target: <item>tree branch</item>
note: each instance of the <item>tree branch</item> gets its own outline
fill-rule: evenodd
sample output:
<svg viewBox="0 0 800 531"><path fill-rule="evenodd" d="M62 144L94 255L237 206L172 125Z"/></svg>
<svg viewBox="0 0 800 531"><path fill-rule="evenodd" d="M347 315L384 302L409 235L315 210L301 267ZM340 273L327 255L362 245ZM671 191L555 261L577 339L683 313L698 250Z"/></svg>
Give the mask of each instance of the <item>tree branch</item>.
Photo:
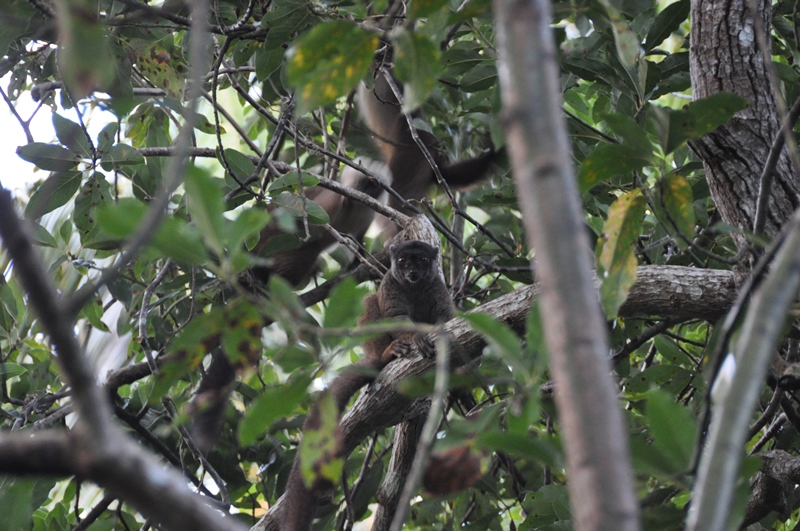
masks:
<svg viewBox="0 0 800 531"><path fill-rule="evenodd" d="M242 529L237 521L187 489L185 478L172 468L167 468L130 439L112 419L109 401L105 392L96 382L94 371L74 333L74 310L60 298L41 261L33 251L32 240L16 214L10 192L0 187L0 237L14 263L13 270L55 351L61 368L72 391L72 397L79 415L75 428L67 432L27 432L0 435L0 471L21 474L42 474L75 475L89 479L131 504L150 519L170 529L233 530ZM201 0L194 2L195 23L201 28L194 28L191 50L192 67L196 74L202 61L205 17L208 5ZM169 173L177 184L185 157L176 157ZM163 214L157 206L152 209L156 219Z"/></svg>
<svg viewBox="0 0 800 531"><path fill-rule="evenodd" d="M784 320L800 286L800 211L796 211L790 224L786 225L770 273L753 294L734 350L736 369L730 381L724 382L714 406L714 413L708 433L708 439L701 456L687 521L687 531L720 531L729 528L729 516L748 428L755 405L761 392L768 365L781 334Z"/></svg>
<svg viewBox="0 0 800 531"><path fill-rule="evenodd" d="M643 315L660 315L664 317L698 318L714 321L730 307L736 297L735 273L729 271L715 270L701 270L677 266L642 266L637 269L638 278L620 312L621 318ZM347 455L374 431L393 426L427 412L430 402L428 398L412 399L398 392L395 386L400 380L419 375L434 368L435 360L422 357L395 360L381 372L368 392L363 392L343 418L340 425L343 455ZM473 311L489 314L519 334L524 333L528 312L540 289L536 284L502 296L482 305ZM455 368L482 355L486 343L482 336L471 329L463 319L453 319L444 326L444 332L448 334L453 352L451 362ZM256 531L277 531L277 516L283 508L281 498L251 530Z"/></svg>
<svg viewBox="0 0 800 531"><path fill-rule="evenodd" d="M62 431L40 431L26 430L13 433L0 433L0 472L5 474L26 475L70 476L78 473L73 459L69 433Z"/></svg>

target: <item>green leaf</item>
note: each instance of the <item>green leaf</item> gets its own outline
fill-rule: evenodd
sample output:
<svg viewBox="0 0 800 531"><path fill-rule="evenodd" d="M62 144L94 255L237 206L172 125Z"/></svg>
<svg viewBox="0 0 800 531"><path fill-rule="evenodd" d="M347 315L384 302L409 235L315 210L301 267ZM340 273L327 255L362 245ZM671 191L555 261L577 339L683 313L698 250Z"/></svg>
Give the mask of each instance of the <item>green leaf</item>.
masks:
<svg viewBox="0 0 800 531"><path fill-rule="evenodd" d="M37 223L33 223L34 229L35 231L33 235L34 240L36 244L48 247L56 248L58 245L55 239L46 228L41 225Z"/></svg>
<svg viewBox="0 0 800 531"><path fill-rule="evenodd" d="M203 114L195 112L193 113L194 119L194 128L203 133L213 135L216 133L216 126ZM225 128L220 123L219 130L220 134L225 134L226 132ZM190 111L184 108L182 112L184 115L188 115Z"/></svg>
<svg viewBox="0 0 800 531"><path fill-rule="evenodd" d="M82 172L78 171L59 171L51 174L33 193L25 209L25 216L28 218L38 218L64 205L73 197L80 187L82 176Z"/></svg>
<svg viewBox="0 0 800 531"><path fill-rule="evenodd" d="M101 158L101 165L106 171L110 171L116 167L121 166L142 164L145 162L144 158L136 149L129 145L125 144L116 144L108 149L106 153Z"/></svg>
<svg viewBox="0 0 800 531"><path fill-rule="evenodd" d="M28 33L30 29L29 23L37 18L37 13L33 6L23 3L16 2L12 4L9 2L0 12L0 56L6 56L10 45L16 40ZM0 77L2 77L15 66L9 60L0 69Z"/></svg>
<svg viewBox="0 0 800 531"><path fill-rule="evenodd" d="M559 453L553 444L541 438L532 437L527 434L492 431L479 433L476 439L476 446L494 451L501 451L536 462L542 463L543 465L557 467L563 466Z"/></svg>
<svg viewBox="0 0 800 531"><path fill-rule="evenodd" d="M7 379L24 374L28 370L22 366L15 363L6 363L0 363L0 375L2 375Z"/></svg>
<svg viewBox="0 0 800 531"><path fill-rule="evenodd" d="M70 151L58 145L39 143L41 142L34 142L23 146L18 147L16 152L22 159L32 163L42 169L50 171L64 171L72 169L80 162L80 158Z"/></svg>
<svg viewBox="0 0 800 531"><path fill-rule="evenodd" d="M688 19L690 8L690 0L680 0L669 5L662 11L658 14L651 26L646 38L644 47L646 53L657 47L682 25Z"/></svg>
<svg viewBox="0 0 800 531"><path fill-rule="evenodd" d="M183 219L175 216L171 216L164 219L149 245L160 252L182 264L195 264L202 265L207 261L207 257L200 234ZM123 198L118 203L105 205L97 209L97 222L104 233L121 240L134 234L145 215L147 207L135 199L129 198Z"/></svg>
<svg viewBox="0 0 800 531"><path fill-rule="evenodd" d="M495 65L481 65L471 69L462 76L460 86L465 93L473 93L483 91L491 88L497 86L497 71Z"/></svg>
<svg viewBox="0 0 800 531"><path fill-rule="evenodd" d="M316 225L322 225L330 222L328 214L321 206L309 199L304 200L301 196L284 192L273 198L273 204L284 208L294 216L301 219L305 212L308 218L309 223Z"/></svg>
<svg viewBox="0 0 800 531"><path fill-rule="evenodd" d="M190 167L184 186L186 190L188 209L193 222L209 247L217 256L221 256L225 253L222 244L225 226L224 212L220 181L212 178L204 171L196 167Z"/></svg>
<svg viewBox="0 0 800 531"><path fill-rule="evenodd" d="M669 364L674 365L682 365L686 367L694 367L696 362L679 347L675 340L660 333L654 338L653 342L660 357Z"/></svg>
<svg viewBox="0 0 800 531"><path fill-rule="evenodd" d="M532 427L540 422L541 418L541 402L536 393L526 393L524 397L520 396L520 400L516 400L514 406L505 412L507 433L513 434L529 438L531 434Z"/></svg>
<svg viewBox="0 0 800 531"><path fill-rule="evenodd" d="M677 466L673 459L665 453L662 447L653 443L647 436L649 434L633 434L630 438L630 447L633 464L637 474L652 476L674 482L675 476L685 471L684 467Z"/></svg>
<svg viewBox="0 0 800 531"><path fill-rule="evenodd" d="M98 235L98 230L95 215L96 208L111 199L111 191L109 183L105 180L105 176L99 172L95 172L84 184L76 197L73 213L73 221L80 235L82 243L86 245L90 242L95 242Z"/></svg>
<svg viewBox="0 0 800 531"><path fill-rule="evenodd" d="M290 191L290 192L299 191L300 187L300 179L297 171L291 171L279 177L270 183L268 190L271 195L276 195L281 192ZM302 172L302 183L304 188L312 187L318 184L319 180L314 176L306 172Z"/></svg>
<svg viewBox="0 0 800 531"><path fill-rule="evenodd" d="M574 57L565 57L562 67L567 71L572 73L579 77L588 81L599 81L607 84L606 79L613 79L618 75L614 69L606 62L588 58Z"/></svg>
<svg viewBox="0 0 800 531"><path fill-rule="evenodd" d="M378 37L352 22L344 20L337 20L320 24L304 35L287 52L288 63L286 71L289 83L297 89L298 101L298 114L302 114L312 108L329 103L349 92L366 74L378 43Z"/></svg>
<svg viewBox="0 0 800 531"><path fill-rule="evenodd" d="M641 49L638 35L632 29L623 16L614 8L609 3L605 3L604 7L611 23L618 57L623 66L627 68L632 68L637 62Z"/></svg>
<svg viewBox="0 0 800 531"><path fill-rule="evenodd" d="M626 391L630 393L643 393L648 391L654 387L662 387L666 388L679 387L683 387L686 383L692 379L692 374L687 370L675 365L662 364L651 366L635 376L628 379L625 386Z"/></svg>
<svg viewBox="0 0 800 531"><path fill-rule="evenodd" d="M651 162L651 151L643 152L629 145L623 144L602 144L593 150L583 163L578 176L580 194L585 193L598 184L619 175L627 174L640 169Z"/></svg>
<svg viewBox="0 0 800 531"><path fill-rule="evenodd" d="M620 308L625 301L631 288L635 283L637 276L637 260L634 254L632 253L620 257L604 274L600 288L600 296L607 319L611 320L615 319Z"/></svg>
<svg viewBox="0 0 800 531"><path fill-rule="evenodd" d="M236 364L245 363L255 365L260 358L262 351L261 334L263 327L263 320L257 308L242 299L238 299L224 307L225 325L222 330L221 344L228 358Z"/></svg>
<svg viewBox="0 0 800 531"><path fill-rule="evenodd" d="M534 492L527 493L522 505L527 516L520 529L546 529L553 531L552 525L568 523L571 518L568 489L565 485L552 484L543 486ZM571 529L571 525L566 528Z"/></svg>
<svg viewBox="0 0 800 531"><path fill-rule="evenodd" d="M324 326L328 328L348 326L354 326L358 317L361 313L363 306L364 291L357 288L355 280L351 277L348 277L333 289L326 310L324 320Z"/></svg>
<svg viewBox="0 0 800 531"><path fill-rule="evenodd" d="M604 241L599 259L599 264L601 271L608 271L614 263L632 253L634 249L634 244L639 233L646 206L643 196L639 190L635 190L619 197L609 209L608 216L603 229L603 235Z"/></svg>
<svg viewBox="0 0 800 531"><path fill-rule="evenodd" d="M65 118L56 113L52 113L53 124L58 140L72 152L80 158L89 159L93 157L92 150L86 133L80 125Z"/></svg>
<svg viewBox="0 0 800 531"><path fill-rule="evenodd" d="M529 377L529 367L524 359L519 337L504 324L486 314L478 313L471 313L464 316L465 320L477 331L484 335L495 353L508 365L512 368L515 375L522 381L526 381Z"/></svg>
<svg viewBox="0 0 800 531"><path fill-rule="evenodd" d="M40 507L50 499L49 493L57 483L57 480L45 477L36 479L35 482L32 494L32 502L31 507L36 508Z"/></svg>
<svg viewBox="0 0 800 531"><path fill-rule="evenodd" d="M410 112L418 108L426 101L436 85L438 75L441 71L439 48L432 40L416 32L402 31L395 39L395 72L399 80L404 83L404 93L403 108L404 112Z"/></svg>
<svg viewBox="0 0 800 531"><path fill-rule="evenodd" d="M225 157L235 178L240 182L244 182L252 176L255 171L256 166L249 157L239 151L229 148L224 150Z"/></svg>
<svg viewBox="0 0 800 531"><path fill-rule="evenodd" d="M674 172L664 177L658 184L658 205L662 211L658 214L666 217L667 226L671 228L670 232L677 231L684 239L678 238L678 243L683 249L694 236L695 228L695 215L693 203L693 196L691 186L684 177Z"/></svg>
<svg viewBox="0 0 800 531"><path fill-rule="evenodd" d="M280 349L278 354L271 358L284 372L289 373L297 372L300 369L311 367L315 368L318 367L318 359L305 345L289 344Z"/></svg>
<svg viewBox="0 0 800 531"><path fill-rule="evenodd" d="M746 100L734 94L728 93L718 93L693 102L680 110L675 110L654 106L654 119L660 142L666 153L671 153L687 140L701 137L729 121L734 114L747 106Z"/></svg>
<svg viewBox="0 0 800 531"><path fill-rule="evenodd" d="M269 10L265 11L264 15L261 21L261 27L268 30L264 49L280 51L282 61L285 48L285 43L292 39L310 25L318 21L318 16L307 5L303 0L285 0L281 2L271 5Z"/></svg>
<svg viewBox="0 0 800 531"><path fill-rule="evenodd" d="M295 293L290 284L278 275L272 275L269 279L268 285L270 296L270 300L284 309L296 312L302 312L304 307L300 302L297 294Z"/></svg>
<svg viewBox="0 0 800 531"><path fill-rule="evenodd" d="M118 122L113 122L106 125L97 136L97 151L100 156L108 152L108 151L114 144L119 127Z"/></svg>
<svg viewBox="0 0 800 531"><path fill-rule="evenodd" d="M178 98L182 97L188 66L181 56L179 48L175 47L168 37L157 42L143 39L131 39L128 43L136 61L137 66L147 79L157 87L163 89L168 95Z"/></svg>
<svg viewBox="0 0 800 531"><path fill-rule="evenodd" d="M410 5L408 15L409 20L414 20L430 16L440 10L447 5L446 0L413 0Z"/></svg>
<svg viewBox="0 0 800 531"><path fill-rule="evenodd" d="M116 66L110 43L106 34L106 26L99 21L97 7L94 2L87 0L65 0L56 3L59 44L57 56L60 76L68 90L70 97L77 100L85 97L98 88L108 87L116 78Z"/></svg>
<svg viewBox="0 0 800 531"><path fill-rule="evenodd" d="M655 443L671 458L677 470L686 470L690 465L696 439L696 426L694 416L683 406L675 402L674 397L659 389L652 389L648 396L646 414L650 424L650 431Z"/></svg>
<svg viewBox="0 0 800 531"><path fill-rule="evenodd" d="M306 392L311 380L305 375L286 384L269 388L248 406L247 411L241 421L238 428L239 439L242 446L246 446L255 442L262 437L267 428L278 419L288 416L294 411Z"/></svg>
<svg viewBox="0 0 800 531"><path fill-rule="evenodd" d="M640 191L636 190L618 198L610 208L603 230L604 240L598 261L598 274L602 282L601 289L601 297L606 315L609 319L615 318L619 309L627 297L629 291L635 282L637 262L634 252L634 244L639 234L646 206L644 199Z"/></svg>
<svg viewBox="0 0 800 531"><path fill-rule="evenodd" d="M270 48L263 46L256 51L254 64L256 73L256 77L259 82L263 82L281 67L285 51L281 48Z"/></svg>
<svg viewBox="0 0 800 531"><path fill-rule="evenodd" d="M237 217L232 223L226 225L227 230L227 234L225 242L226 246L232 255L241 250L243 243L247 242L253 237L257 236L264 227L268 224L270 217L267 211L255 208L249 208L241 211Z"/></svg>
<svg viewBox="0 0 800 531"><path fill-rule="evenodd" d="M90 303L84 305L81 310L79 317L86 318L93 327L104 332L108 332L108 326L101 320L103 313L103 304L101 299L97 298Z"/></svg>
<svg viewBox="0 0 800 531"><path fill-rule="evenodd" d="M535 356L542 360L547 359L545 355L547 351L544 336L539 304L539 299L534 299L527 316L525 338L525 346L529 356Z"/></svg>
<svg viewBox="0 0 800 531"><path fill-rule="evenodd" d="M185 368L193 366L201 361L205 354L213 350L218 344L218 337L225 322L224 313L224 306L213 307L208 313L195 314L187 324L181 329L173 340L169 342L167 349L169 353L174 353L179 360L178 364Z"/></svg>
<svg viewBox="0 0 800 531"><path fill-rule="evenodd" d="M341 476L343 465L343 459L339 455L341 450L339 438L338 423L339 416L334 398L327 392L322 392L315 405L320 422L318 428L304 430L303 438L299 448L301 474L306 487L311 488L317 478L321 477L335 484Z"/></svg>
<svg viewBox="0 0 800 531"><path fill-rule="evenodd" d="M636 158L642 161L650 162L653 158L653 147L645 131L631 117L618 113L608 113L603 118L604 121L617 137L621 139L624 145L632 149L637 154Z"/></svg>
<svg viewBox="0 0 800 531"><path fill-rule="evenodd" d="M30 528L31 520L33 492L37 480L20 478L12 479L7 476L0 476L0 490L3 494L0 498L0 512L3 516L2 521L2 525L3 529L12 530L21 530Z"/></svg>

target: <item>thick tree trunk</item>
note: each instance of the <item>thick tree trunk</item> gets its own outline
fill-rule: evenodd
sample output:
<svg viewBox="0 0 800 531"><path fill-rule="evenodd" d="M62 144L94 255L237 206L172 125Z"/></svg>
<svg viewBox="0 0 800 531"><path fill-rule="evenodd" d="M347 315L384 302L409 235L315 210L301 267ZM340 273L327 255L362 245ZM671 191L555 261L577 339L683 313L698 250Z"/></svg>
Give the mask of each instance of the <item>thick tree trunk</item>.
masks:
<svg viewBox="0 0 800 531"><path fill-rule="evenodd" d="M761 52L758 47L753 20L746 0L692 0L690 66L694 98L702 98L721 92L732 92L749 101L748 107L735 115L731 122L690 144L703 160L710 190L724 221L744 231L752 231L759 188L759 179L772 144L779 132L780 125L775 102ZM765 233L774 237L800 202L800 186L785 149L778 162L767 213ZM769 31L771 14L769 2L758 0L764 31ZM745 234L737 233L733 237L739 249L748 244Z"/></svg>

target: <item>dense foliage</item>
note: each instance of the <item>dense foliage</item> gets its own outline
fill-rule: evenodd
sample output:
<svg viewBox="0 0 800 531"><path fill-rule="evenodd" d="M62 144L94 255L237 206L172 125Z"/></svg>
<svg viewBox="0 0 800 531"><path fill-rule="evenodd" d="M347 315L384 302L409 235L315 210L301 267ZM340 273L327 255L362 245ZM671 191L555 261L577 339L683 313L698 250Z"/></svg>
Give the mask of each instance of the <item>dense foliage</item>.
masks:
<svg viewBox="0 0 800 531"><path fill-rule="evenodd" d="M298 294L344 274L353 257L342 246L322 256L315 279L297 291L275 276L255 293L241 280L248 269L284 249L276 242L258 257L251 252L269 219L289 233L329 221L324 211L296 198L322 178L338 178L344 161L380 159L352 96L357 83L370 77L373 60L391 58L409 110L423 109L414 126L434 134L451 161L464 159L504 146L501 108L489 1L387 3L217 0L212 5L207 65L190 65L190 9L182 2L97 1L10 1L0 7L0 86L8 106L28 97L41 102L38 113L52 112L53 135L34 138L24 117L4 127L24 129L29 140L17 154L44 172L28 198L16 199L21 213L31 222L42 260L62 295L77 294L116 261L168 183L180 125L193 119L190 158L179 188L168 191L167 214L143 250L81 307L77 329L113 400L116 417L140 443L186 473L197 488L228 503L251 526L281 494L295 454L302 420L323 382L359 356L361 336L351 333L371 284L339 283L323 301L307 306ZM595 248L603 308L609 320L614 368L624 403L645 529L674 529L684 521L692 483L691 468L707 398L710 315L706 319L624 314L621 310L641 264L730 270L739 258L728 227L719 220L700 162L685 143L718 127L746 104L737 96L722 94L690 103L688 0L661 6L650 0L557 2L553 6L564 105L591 245ZM536 306L522 338L484 315L472 315L469 323L490 340L482 361L456 373L451 384L471 394L471 413L460 400L450 403L435 451L467 442L481 458L484 474L475 487L445 497L425 496L414 505L407 529L570 529L570 513L559 436L536 314ZM445 271L459 309L466 311L533 282L514 184L502 160L487 181L451 197L439 187L421 207L441 228ZM0 383L4 432L72 426L70 394L42 329L13 273L13 264L3 248L0 263ZM133 509L78 479L0 477L0 528L70 529L94 507L92 529L137 529L145 519ZM210 352L219 347L242 368L226 412L222 435L206 461L187 439L192 397ZM343 529L346 518L365 519L392 452L392 429L383 429L365 441L345 462L349 508L339 486L333 510L321 515L319 529ZM773 47L785 93L798 95L796 31L789 2L775 5ZM799 425L754 431L748 450L796 448ZM761 521L768 529L789 518L798 502L792 497L782 513ZM408 393L429 393L432 379L423 376L407 383ZM362 247L376 253L384 242L374 229ZM194 111L182 96L199 88L201 103ZM190 80L190 66L202 68L200 80ZM144 369L150 364L160 363L157 376Z"/></svg>

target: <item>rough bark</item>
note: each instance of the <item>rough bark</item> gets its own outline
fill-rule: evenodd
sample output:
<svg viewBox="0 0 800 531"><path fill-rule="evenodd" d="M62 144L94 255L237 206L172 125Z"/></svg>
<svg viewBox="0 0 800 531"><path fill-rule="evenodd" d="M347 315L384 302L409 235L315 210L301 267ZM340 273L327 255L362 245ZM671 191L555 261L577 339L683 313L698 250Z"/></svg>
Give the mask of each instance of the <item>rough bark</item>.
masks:
<svg viewBox="0 0 800 531"><path fill-rule="evenodd" d="M744 526L757 522L772 511L784 512L787 508L786 491L792 489L800 480L800 458L794 456L783 450L769 450L758 455L762 458L761 468L752 483L752 489L747 504Z"/></svg>
<svg viewBox="0 0 800 531"><path fill-rule="evenodd" d="M399 424L395 432L394 447L386 475L376 494L378 505L371 531L385 531L389 529L400 499L403 487L413 464L417 445L427 416L421 416L409 421Z"/></svg>
<svg viewBox="0 0 800 531"><path fill-rule="evenodd" d="M773 142L781 128L775 102L761 52L758 48L754 26L746 0L693 0L691 9L690 68L694 99L703 98L719 92L731 92L749 101L748 107L737 113L729 123L690 144L703 160L709 187L723 220L733 226L746 231L752 230L759 187L759 180ZM785 149L775 169L775 179L768 205L765 234L775 236L800 202L800 186ZM760 16L765 31L770 31L771 3L759 0ZM732 236L740 249L749 243L745 234L738 233Z"/></svg>

